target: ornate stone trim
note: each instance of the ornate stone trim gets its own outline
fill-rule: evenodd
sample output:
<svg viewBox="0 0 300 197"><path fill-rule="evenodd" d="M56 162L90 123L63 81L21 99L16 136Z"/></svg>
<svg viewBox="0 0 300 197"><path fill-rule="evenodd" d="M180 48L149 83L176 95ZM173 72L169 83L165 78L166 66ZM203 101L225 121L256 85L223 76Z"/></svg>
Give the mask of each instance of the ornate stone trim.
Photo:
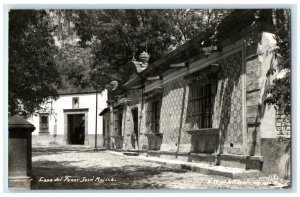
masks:
<svg viewBox="0 0 300 197"><path fill-rule="evenodd" d="M218 64L210 64L209 66L201 70L191 74L187 75L184 77L187 84L196 83L194 82L208 83L212 83L216 81L217 80L217 76L216 74L219 70L220 69Z"/></svg>
<svg viewBox="0 0 300 197"><path fill-rule="evenodd" d="M163 135L163 133L147 133L143 135L146 135L144 136L151 137L155 137L153 136L162 137Z"/></svg>
<svg viewBox="0 0 300 197"><path fill-rule="evenodd" d="M161 97L162 95L163 89L160 85L160 87L155 88L149 92L145 93L144 96L145 100L150 100L154 98L155 97Z"/></svg>
<svg viewBox="0 0 300 197"><path fill-rule="evenodd" d="M75 109L63 109L63 112L65 113L72 112L70 113L75 112L88 112L89 110L89 108L79 108Z"/></svg>
<svg viewBox="0 0 300 197"><path fill-rule="evenodd" d="M186 131L188 134L193 135L219 135L219 129L217 128L204 128L206 129L202 129L190 130Z"/></svg>

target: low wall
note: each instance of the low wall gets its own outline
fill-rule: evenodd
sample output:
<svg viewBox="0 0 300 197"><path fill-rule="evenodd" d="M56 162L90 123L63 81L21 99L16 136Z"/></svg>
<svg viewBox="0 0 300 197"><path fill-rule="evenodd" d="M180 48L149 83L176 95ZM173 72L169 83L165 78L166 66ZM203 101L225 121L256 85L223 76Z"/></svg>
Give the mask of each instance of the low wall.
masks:
<svg viewBox="0 0 300 197"><path fill-rule="evenodd" d="M161 151L157 151L147 150L149 151L146 151L148 157L157 157L174 160L179 160L188 162L203 163L209 164L212 165L218 165L226 167L240 168L245 170L250 169L261 170L262 162L262 157L258 156L236 155L225 154L207 153L203 153L181 152Z"/></svg>
<svg viewBox="0 0 300 197"><path fill-rule="evenodd" d="M290 162L291 164L290 155L291 153L290 148L291 142L290 138L284 137L279 137L275 138L262 138L261 141L261 153L263 157L263 162L262 171L263 175L272 175L276 174L277 175L281 178L289 179L290 177Z"/></svg>
<svg viewBox="0 0 300 197"><path fill-rule="evenodd" d="M64 135L57 135L55 138L54 136L49 134L50 135L32 135L32 145L35 146L45 146L54 145L52 146L59 145L63 145L65 144L64 139Z"/></svg>
<svg viewBox="0 0 300 197"><path fill-rule="evenodd" d="M49 146L62 145L66 145L66 143L64 140L64 135L58 135L55 137L52 135L32 135L32 145L35 146ZM86 137L88 137L88 141L86 145L94 147L95 145L95 136L94 134L90 134ZM99 148L103 148L103 139L102 135L97 135L97 147Z"/></svg>
<svg viewBox="0 0 300 197"><path fill-rule="evenodd" d="M88 144L86 144L92 147L95 147L95 135L93 134L89 134L88 137L89 141L88 139ZM103 138L102 134L98 134L97 137L97 147L99 148L103 148Z"/></svg>

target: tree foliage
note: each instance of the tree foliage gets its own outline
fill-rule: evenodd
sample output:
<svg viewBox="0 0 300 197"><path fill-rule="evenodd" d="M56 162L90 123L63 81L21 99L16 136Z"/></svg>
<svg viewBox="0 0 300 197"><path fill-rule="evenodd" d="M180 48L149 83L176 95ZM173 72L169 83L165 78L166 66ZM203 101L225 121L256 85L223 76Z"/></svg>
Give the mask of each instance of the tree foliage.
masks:
<svg viewBox="0 0 300 197"><path fill-rule="evenodd" d="M52 34L53 30L51 26L50 19L46 11L40 10L11 10L9 14L9 112L12 116L17 113L21 113L25 116L32 114L35 110L41 108L40 104L51 98L56 98L57 94L57 87L60 87L61 81L54 57L57 51Z"/></svg>
<svg viewBox="0 0 300 197"><path fill-rule="evenodd" d="M62 79L62 87L58 90L60 94L61 93L67 93L82 92L93 91L91 84L91 64L90 49L88 48L84 49L75 45L66 44L58 50L62 50L59 56L56 57L57 64L59 65L59 69Z"/></svg>
<svg viewBox="0 0 300 197"><path fill-rule="evenodd" d="M82 47L91 47L91 52L93 55L92 78L101 89L112 80L117 80L121 85L127 78L126 74L127 66L127 62L131 60L133 54L139 54L146 50L150 55L149 63L153 62L182 44L186 42L207 28L216 28L217 24L232 10L194 10L188 9L166 10L160 10L140 9L138 10L89 10L75 11L77 16L75 23L75 28L77 33L80 38L80 43Z"/></svg>
<svg viewBox="0 0 300 197"><path fill-rule="evenodd" d="M55 58L56 63L58 66L60 74L62 78L62 85L58 91L60 93L67 93L82 92L93 91L91 84L91 79L90 77L92 60L91 55L91 51L90 47L81 48L78 43L79 39L75 31L74 27L74 22L76 14L73 10L50 10L49 14L51 17L51 21L53 28L55 26L53 36L55 40L58 47L58 52Z"/></svg>
<svg viewBox="0 0 300 197"><path fill-rule="evenodd" d="M290 72L291 68L291 45L290 22L290 10L286 9L274 9L273 12L273 24L275 28L275 37L278 47L274 50L276 59L278 60L278 66L277 71L275 68L271 68L267 75L269 76L275 72L279 73L282 77L278 77L273 80L273 84L269 87L268 91L269 95L266 100L266 103L274 105L276 109L285 112L285 114L290 115L291 107L291 76Z"/></svg>
<svg viewBox="0 0 300 197"><path fill-rule="evenodd" d="M179 9L159 10L143 9L135 10L52 10L48 11L20 10L10 12L9 31L9 110L12 115L20 111L29 114L40 108L40 104L46 100L57 96L57 89L61 92L77 92L89 90L104 89L112 80L116 80L122 85L127 79L127 62L131 60L134 54L138 55L145 50L150 54L150 64L191 39L208 28L217 31L219 23L233 10L203 9ZM279 60L278 72L286 69L290 71L290 15L289 10L278 9L273 11L273 22L276 29L276 40L279 48L274 52ZM287 113L290 109L290 72L287 72L286 77L274 80L274 85L268 90L269 96L265 102L283 107ZM272 74L275 70L271 70L268 74Z"/></svg>

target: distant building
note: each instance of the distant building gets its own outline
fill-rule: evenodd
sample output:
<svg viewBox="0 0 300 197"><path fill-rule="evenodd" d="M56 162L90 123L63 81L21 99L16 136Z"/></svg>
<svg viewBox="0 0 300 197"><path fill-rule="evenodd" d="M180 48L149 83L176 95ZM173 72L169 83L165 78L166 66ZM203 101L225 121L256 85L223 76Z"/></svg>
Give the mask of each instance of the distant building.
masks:
<svg viewBox="0 0 300 197"><path fill-rule="evenodd" d="M105 90L98 93L98 108L96 113L96 92L76 93L60 94L57 100L49 100L44 106L44 110L38 111L27 120L33 123L36 129L32 134L32 142L33 146L38 145L84 145L95 146L95 135L96 117L97 119L98 147L102 146L103 139L102 138L102 117L97 115L107 106L107 91Z"/></svg>
<svg viewBox="0 0 300 197"><path fill-rule="evenodd" d="M130 62L132 73L124 87L127 91L124 95L120 95L109 101L109 107L102 111L100 115L103 116L103 132L105 136L103 144L108 148L142 152L148 156L155 156L182 160L249 169L257 169L266 174L278 174L282 177L291 172L287 168L289 162L290 154L288 147L290 143L290 118L279 113L271 106L267 106L264 102L267 95L267 89L276 75L267 77L267 72L272 66L276 68L277 62L272 51L276 46L270 23L270 14L266 9L266 21L257 23L253 28L254 10L240 10L233 13L219 26L218 43L214 43L212 31L206 31L148 66L147 58L143 59L145 54L140 57L141 63L134 60Z"/></svg>

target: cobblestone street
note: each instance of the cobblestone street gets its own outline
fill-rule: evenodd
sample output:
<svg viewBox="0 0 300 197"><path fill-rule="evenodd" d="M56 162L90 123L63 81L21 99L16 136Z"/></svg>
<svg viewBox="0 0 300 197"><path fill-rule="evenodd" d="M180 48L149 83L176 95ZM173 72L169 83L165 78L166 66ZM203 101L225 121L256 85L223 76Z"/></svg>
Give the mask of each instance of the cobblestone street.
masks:
<svg viewBox="0 0 300 197"><path fill-rule="evenodd" d="M91 148L76 146L70 146L68 147L37 147L33 148L33 174L36 178L33 185L33 189L218 189L237 188L241 189L260 188L279 188L286 187L289 183L285 180L277 178L264 177L252 179L232 179L224 177L206 175L195 172L188 171L169 168L167 166L144 160L138 157L130 156L126 156L114 154L108 151L100 151L96 152Z"/></svg>

